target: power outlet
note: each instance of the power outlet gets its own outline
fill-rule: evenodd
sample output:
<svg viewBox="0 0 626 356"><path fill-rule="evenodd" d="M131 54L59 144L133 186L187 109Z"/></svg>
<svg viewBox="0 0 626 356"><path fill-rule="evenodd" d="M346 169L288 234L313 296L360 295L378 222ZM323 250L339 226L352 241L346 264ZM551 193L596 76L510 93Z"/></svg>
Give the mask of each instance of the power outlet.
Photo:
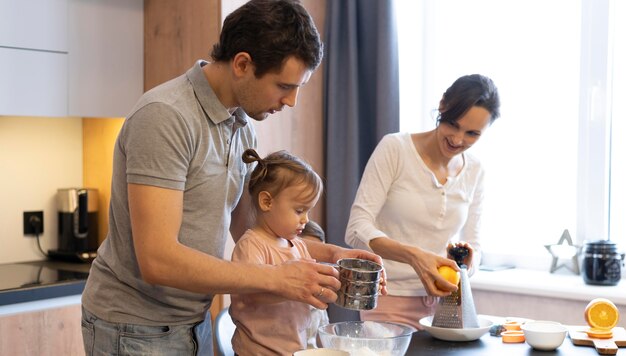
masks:
<svg viewBox="0 0 626 356"><path fill-rule="evenodd" d="M43 211L32 211L30 212L24 212L23 215L24 219L23 220L23 235L39 235L43 234L44 220Z"/></svg>

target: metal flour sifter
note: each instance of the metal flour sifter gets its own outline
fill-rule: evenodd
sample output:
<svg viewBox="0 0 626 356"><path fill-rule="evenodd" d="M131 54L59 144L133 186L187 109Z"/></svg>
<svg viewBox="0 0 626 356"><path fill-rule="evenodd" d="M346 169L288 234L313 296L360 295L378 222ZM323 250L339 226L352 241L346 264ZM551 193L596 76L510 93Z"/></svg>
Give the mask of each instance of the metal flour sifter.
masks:
<svg viewBox="0 0 626 356"><path fill-rule="evenodd" d="M460 268L460 283L457 291L446 297L441 298L435 312L432 323L433 326L445 328L478 328L479 324L472 295L467 268L464 262L465 257L469 254L469 250L461 246L450 248L449 253Z"/></svg>

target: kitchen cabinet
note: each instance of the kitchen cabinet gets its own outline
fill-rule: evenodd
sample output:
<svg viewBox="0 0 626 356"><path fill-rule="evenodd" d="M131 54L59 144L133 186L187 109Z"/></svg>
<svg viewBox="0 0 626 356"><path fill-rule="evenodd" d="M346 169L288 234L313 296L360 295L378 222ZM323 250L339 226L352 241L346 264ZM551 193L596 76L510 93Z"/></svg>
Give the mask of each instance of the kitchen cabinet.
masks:
<svg viewBox="0 0 626 356"><path fill-rule="evenodd" d="M31 115L66 116L68 107L67 92L68 87L67 0L0 0L0 79L0 115Z"/></svg>
<svg viewBox="0 0 626 356"><path fill-rule="evenodd" d="M70 263L44 260L11 264L0 264L0 355L84 355L81 328L81 310L80 299L90 267L89 264Z"/></svg>
<svg viewBox="0 0 626 356"><path fill-rule="evenodd" d="M83 117L125 117L143 92L143 0L68 0L68 64L69 68L68 97L69 102L68 115Z"/></svg>
<svg viewBox="0 0 626 356"><path fill-rule="evenodd" d="M69 306L16 314L0 317L0 355L85 355L82 341L81 322L81 307L79 303Z"/></svg>
<svg viewBox="0 0 626 356"><path fill-rule="evenodd" d="M143 0L0 0L0 93L0 115L31 116L125 117L143 92Z"/></svg>
<svg viewBox="0 0 626 356"><path fill-rule="evenodd" d="M0 46L21 49L60 52L67 53L67 30L68 0L0 0Z"/></svg>
<svg viewBox="0 0 626 356"><path fill-rule="evenodd" d="M225 1L215 0L190 0L182 1L160 0L145 0L144 8L145 34L145 74L144 87L146 91L158 85L184 73L199 59L207 59L213 44L218 41L220 28L222 21L220 7L226 6Z"/></svg>
<svg viewBox="0 0 626 356"><path fill-rule="evenodd" d="M68 85L68 77L67 54L58 52L36 51L0 47L0 115L31 116L66 116L68 107L67 91Z"/></svg>

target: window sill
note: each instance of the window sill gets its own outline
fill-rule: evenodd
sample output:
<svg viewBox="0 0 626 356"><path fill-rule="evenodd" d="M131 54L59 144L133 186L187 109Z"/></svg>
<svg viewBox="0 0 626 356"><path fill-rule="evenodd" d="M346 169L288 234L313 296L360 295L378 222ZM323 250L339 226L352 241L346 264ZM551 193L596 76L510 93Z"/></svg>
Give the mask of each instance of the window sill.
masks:
<svg viewBox="0 0 626 356"><path fill-rule="evenodd" d="M620 305L626 305L626 282L623 278L617 286L595 286L585 284L581 275L554 274L544 271L515 268L501 271L478 271L470 279L472 290L492 291L515 294L549 297L581 301L589 301L598 297L604 297Z"/></svg>

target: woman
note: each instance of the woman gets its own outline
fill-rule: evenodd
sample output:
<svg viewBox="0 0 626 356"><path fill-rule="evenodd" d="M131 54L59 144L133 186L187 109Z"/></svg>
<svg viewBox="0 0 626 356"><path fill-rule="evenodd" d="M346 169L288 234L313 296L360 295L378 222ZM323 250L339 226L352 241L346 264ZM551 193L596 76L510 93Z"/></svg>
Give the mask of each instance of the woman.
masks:
<svg viewBox="0 0 626 356"><path fill-rule="evenodd" d="M419 318L433 314L438 297L449 295L457 287L445 281L437 272L438 266L447 265L459 270L453 261L444 257L450 244L467 246L471 251L465 262L471 268L480 264L479 229L483 196L484 173L479 161L464 152L475 143L499 115L499 97L497 89L491 79L475 74L458 78L444 94L440 102L436 129L427 132L415 133L398 133L386 135L377 146L366 166L351 212L345 239L352 247L369 249L383 257L387 274L388 295L379 297L377 309L361 312L361 320L394 321L404 323L420 329Z"/></svg>

